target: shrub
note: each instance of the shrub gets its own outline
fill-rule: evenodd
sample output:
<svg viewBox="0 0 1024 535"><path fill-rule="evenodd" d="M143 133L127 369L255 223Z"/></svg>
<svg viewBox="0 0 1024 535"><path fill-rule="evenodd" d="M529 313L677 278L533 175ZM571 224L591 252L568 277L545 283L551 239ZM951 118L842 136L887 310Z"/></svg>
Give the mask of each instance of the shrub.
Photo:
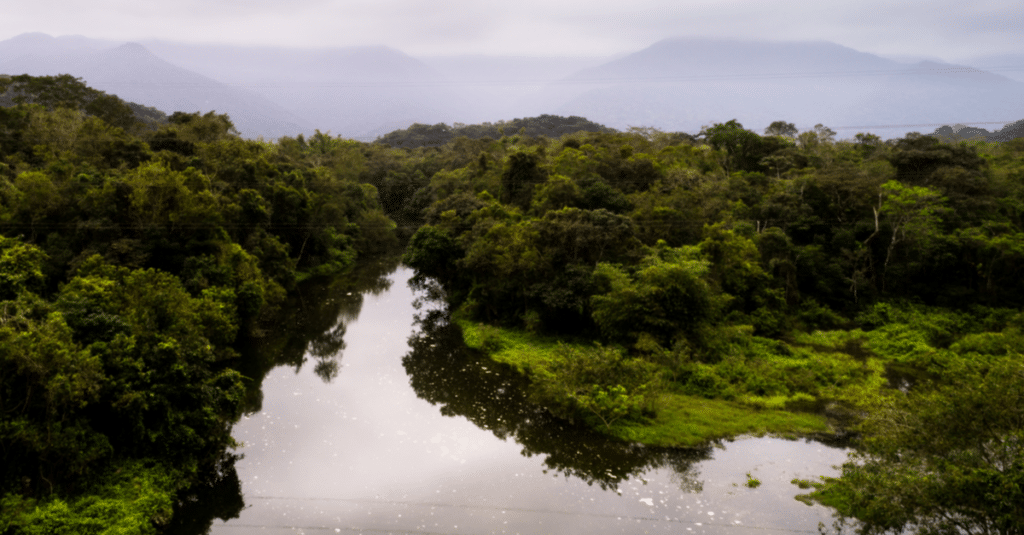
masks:
<svg viewBox="0 0 1024 535"><path fill-rule="evenodd" d="M619 349L596 345L591 348L572 346L559 343L556 353L556 358L548 367L535 369L532 395L536 401L548 407L557 415L570 419L578 417L587 420L593 419L608 427L621 419L637 419L645 413L653 413L656 408L660 382L655 365L640 359L626 357Z"/></svg>

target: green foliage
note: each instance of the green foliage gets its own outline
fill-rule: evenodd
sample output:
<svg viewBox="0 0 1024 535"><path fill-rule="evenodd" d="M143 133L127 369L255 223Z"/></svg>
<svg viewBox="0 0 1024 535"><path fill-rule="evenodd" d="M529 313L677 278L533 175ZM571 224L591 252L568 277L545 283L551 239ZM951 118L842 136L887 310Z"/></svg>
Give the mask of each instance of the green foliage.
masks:
<svg viewBox="0 0 1024 535"><path fill-rule="evenodd" d="M791 483L798 486L798 488L805 490L811 488L813 484L811 481L794 478Z"/></svg>
<svg viewBox="0 0 1024 535"><path fill-rule="evenodd" d="M365 170L364 144L323 134L271 143L240 139L226 115L177 112L167 121L161 114L94 91L72 77L0 77L0 495L0 531L7 533L154 533L168 522L175 493L218 464L234 441L229 430L240 414L246 393L241 369L249 369L245 338L262 335L271 314L301 278L334 275L350 268L358 256L376 254L397 243L394 223L381 211L375 186L359 182Z"/></svg>
<svg viewBox="0 0 1024 535"><path fill-rule="evenodd" d="M811 494L812 498L837 508L841 515L861 521L860 533L899 532L911 525L920 532L937 534L971 532L1016 533L1024 522L1020 505L1024 500L1024 453L1021 429L1024 375L1019 353L998 360L990 367L962 361L940 386L895 396L891 402L866 422L863 448L852 461L844 465L841 478L827 480Z"/></svg>
<svg viewBox="0 0 1024 535"><path fill-rule="evenodd" d="M46 257L45 252L30 244L25 244L14 238L7 238L0 236L0 300L7 299L12 299L25 292L40 289L45 279L41 269Z"/></svg>
<svg viewBox="0 0 1024 535"><path fill-rule="evenodd" d="M542 136L557 138L579 132L611 132L612 130L577 116L564 117L548 115L543 115L533 118L526 118L479 125L464 125L457 123L451 127L445 124L427 125L417 123L403 130L396 130L377 139L375 143L404 148L433 147L445 145L462 136L472 139L488 138L497 139L509 134L520 132L524 135L533 137Z"/></svg>
<svg viewBox="0 0 1024 535"><path fill-rule="evenodd" d="M760 136L731 121L707 126L696 139L637 128L627 133L584 133L556 142L517 135L467 150L452 142L450 165L427 169L430 153L405 153L437 180L420 196L434 204L424 212L430 225L411 250L425 267L434 266L454 304L471 318L501 325L465 331L467 343L488 349L494 359L512 364L533 379L536 401L562 416L577 418L618 437L650 444L679 445L740 433L824 430L826 416L833 429L858 429L865 443L923 426L922 441L945 436L958 426L950 417L908 427L863 425L893 411L924 418L933 402L949 408L965 377L985 377L1024 347L1019 311L1024 304L1024 281L1018 272L1024 226L1024 165L1016 144L947 144L917 133L886 142L866 132L844 141L822 124L800 134L792 124L777 120ZM936 533L953 531L934 519L976 516L988 522L1019 522L995 497L1001 493L1018 500L1013 470L997 474L968 455L965 469L952 459L937 463L903 449L886 464L868 463L818 490L843 512L875 523L872 533L914 524ZM586 376L625 362L641 364L657 379L658 411L637 416L637 385ZM962 422L979 421L999 404L1019 406L1013 390L992 388L989 401L961 400ZM557 340L596 340L622 344L617 357L595 358L587 343L574 341L571 361ZM1021 439L1011 431L1000 435L1001 444L1018 445ZM974 446L935 440L962 454ZM882 459L881 453L864 445L865 459ZM986 431L964 428L956 433L985 436ZM948 497L941 496L942 482L950 483Z"/></svg>
<svg viewBox="0 0 1024 535"><path fill-rule="evenodd" d="M784 121L774 121L765 130L765 135L794 137L798 132L798 130L793 123L787 123Z"/></svg>
<svg viewBox="0 0 1024 535"><path fill-rule="evenodd" d="M228 116L211 111L204 114L196 113L174 112L168 119L171 126L183 139L196 143L211 143L231 135L239 135Z"/></svg>
<svg viewBox="0 0 1024 535"><path fill-rule="evenodd" d="M461 249L449 233L443 229L428 225L420 227L411 238L403 259L405 263L424 275L444 281L451 279L455 268L455 263L463 254Z"/></svg>
<svg viewBox="0 0 1024 535"><path fill-rule="evenodd" d="M681 336L695 343L701 343L702 328L715 319L716 299L705 277L708 272L708 262L699 259L692 248L658 250L647 257L632 277L621 268L608 264L598 264L594 274L597 287L604 291L592 297L594 321L609 338L625 341L635 340L643 333L649 333L660 345L668 345Z"/></svg>
<svg viewBox="0 0 1024 535"><path fill-rule="evenodd" d="M547 179L546 173L541 166L540 155L535 152L525 152L521 151L510 154L501 175L501 190L500 199L504 202L526 208L533 196L534 188L544 183Z"/></svg>
<svg viewBox="0 0 1024 535"><path fill-rule="evenodd" d="M1024 153L1017 143L949 144L917 133L886 142L864 132L846 141L821 124L803 133L778 120L761 136L732 121L714 124L695 136L637 127L621 134L577 118L540 117L485 125L416 125L369 145L321 133L269 142L241 140L226 115L177 112L169 118L91 90L72 77L0 77L0 390L4 488L26 493L20 504L55 504L47 516L78 515L81 484L125 458L151 458L180 467L174 480L186 481L230 444L229 426L242 400L234 343L262 332L269 315L299 280L348 271L356 260L407 238L406 263L441 282L449 298L473 319L496 323L488 332L465 335L535 379L535 400L623 439L682 446L739 433L823 431L826 413L838 427L897 410L921 416L922 429L969 429L932 409L955 397L959 374L982 382L1022 349L1024 281L1019 272L1024 232ZM972 460L968 445L941 442L968 458L963 467L913 452L914 463L844 474L887 497L892 484L930 491L919 482L949 481L951 496L1013 491L1015 482ZM964 406L965 422L1014 399L1012 389L993 386ZM562 347L550 335L623 344L621 349L595 348L588 342ZM892 426L865 426L864 436L892 437Z"/></svg>
<svg viewBox="0 0 1024 535"><path fill-rule="evenodd" d="M549 211L561 209L577 205L582 194L579 185L569 178L561 175L553 175L541 187L536 188L531 206L533 211L539 214L544 214Z"/></svg>
<svg viewBox="0 0 1024 535"><path fill-rule="evenodd" d="M670 447L695 447L711 440L743 434L784 434L824 432L828 429L821 415L799 414L768 408L758 409L729 401L690 396L676 391L665 379L664 370L647 356L641 359L626 357L620 349L559 340L544 336L457 319L467 346L488 352L492 359L512 366L531 378L534 384L542 381L550 391L531 386L531 396L536 401L566 417L580 418L604 432L625 440ZM637 407L638 398L634 394L637 378L651 381L642 392L643 402ZM622 377L634 383L624 383L614 370L623 365L639 374L627 373ZM605 423L591 409L603 410L605 419L614 418L626 409L626 415ZM585 359L590 364L583 366L564 360L567 355ZM569 382L573 377L577 386L570 391ZM583 408L577 400L589 403L590 408ZM563 370L561 375L555 375L551 369ZM607 383L603 388L597 380Z"/></svg>
<svg viewBox="0 0 1024 535"><path fill-rule="evenodd" d="M98 400L107 381L101 358L74 341L73 332L60 313L32 294L23 293L15 300L0 302L0 389L0 444L4 452L3 481L8 482L24 476L52 482L64 478L87 475L95 462L109 456L111 448L107 438L98 432L85 416L85 409Z"/></svg>
<svg viewBox="0 0 1024 535"><path fill-rule="evenodd" d="M54 498L38 503L13 494L4 495L0 520L5 526L4 532L16 535L46 535L59 533L75 535L156 534L159 527L169 522L175 497L175 474L164 466L144 461L129 461L103 475L80 497L69 501L59 498Z"/></svg>
<svg viewBox="0 0 1024 535"><path fill-rule="evenodd" d="M750 239L733 230L728 230L721 223L704 228L705 239L699 245L701 253L710 260L710 269L709 276L721 290L742 300L735 305L742 310L744 307L739 303L746 303L753 300L755 296L768 282L768 277L761 266L760 259L761 255L755 243Z"/></svg>
<svg viewBox="0 0 1024 535"><path fill-rule="evenodd" d="M625 357L619 349L596 346L590 348L559 344L555 350L552 361L546 366L533 368L532 396L539 402L561 416L568 418L594 419L608 429L620 419L639 419L645 410L653 414L656 410L660 387L655 366L639 359Z"/></svg>
<svg viewBox="0 0 1024 535"><path fill-rule="evenodd" d="M5 106L13 105L38 104L49 110L63 109L68 110L78 110L100 119L111 126L127 129L137 128L144 124L166 122L166 116L159 113L153 114L154 110L122 101L118 96L109 95L89 87L80 79L67 74L52 76L31 76L26 74L7 78L0 83L0 105Z"/></svg>

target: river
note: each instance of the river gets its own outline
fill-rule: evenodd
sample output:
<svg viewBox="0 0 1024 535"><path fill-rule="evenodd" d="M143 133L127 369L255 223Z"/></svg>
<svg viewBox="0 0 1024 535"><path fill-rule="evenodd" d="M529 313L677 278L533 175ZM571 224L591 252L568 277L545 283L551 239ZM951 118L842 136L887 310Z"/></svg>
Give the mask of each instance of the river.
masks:
<svg viewBox="0 0 1024 535"><path fill-rule="evenodd" d="M269 337L260 350L264 364L246 374L262 378L251 391L247 415L235 425L233 436L245 445L237 450L242 456L222 479L216 497L198 497L196 508L180 513L208 517L194 519L192 531L220 535L255 532L271 534L320 533L570 534L619 533L817 533L819 521L831 526L830 510L793 499L801 490L790 480L837 474L833 466L846 460L845 450L814 441L747 437L695 449L663 449L620 443L555 419L525 402L521 377L465 348L440 305L409 285L412 271L388 262L364 269L359 277L309 292L296 305L299 311L278 326L287 336ZM748 473L763 483L754 489L746 486Z"/></svg>

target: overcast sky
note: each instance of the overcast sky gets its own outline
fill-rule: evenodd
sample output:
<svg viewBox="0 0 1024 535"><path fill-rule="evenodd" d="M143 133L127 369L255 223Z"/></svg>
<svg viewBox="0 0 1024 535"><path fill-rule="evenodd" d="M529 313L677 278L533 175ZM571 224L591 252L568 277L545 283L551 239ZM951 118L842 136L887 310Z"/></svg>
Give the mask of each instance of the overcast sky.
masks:
<svg viewBox="0 0 1024 535"><path fill-rule="evenodd" d="M27 32L43 32L54 36L76 35L121 41L155 38L179 41L318 47L385 44L414 56L462 54L603 56L640 50L664 38L679 36L751 37L784 40L827 40L866 52L887 55L933 56L951 61L985 54L1024 53L1024 3L1019 0L843 0L719 1L671 0L432 0L37 0L5 3L0 21L0 41Z"/></svg>

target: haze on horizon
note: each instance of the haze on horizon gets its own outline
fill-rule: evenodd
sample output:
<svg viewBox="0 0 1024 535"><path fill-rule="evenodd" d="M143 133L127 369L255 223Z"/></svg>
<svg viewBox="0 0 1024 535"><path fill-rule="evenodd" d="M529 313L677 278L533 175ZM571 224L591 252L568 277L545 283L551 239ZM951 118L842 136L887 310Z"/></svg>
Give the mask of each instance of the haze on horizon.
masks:
<svg viewBox="0 0 1024 535"><path fill-rule="evenodd" d="M981 0L969 3L942 0L894 2L879 0L839 0L835 1L787 0L754 3L731 0L708 2L689 0L587 0L510 2L455 0L449 2L345 0L186 0L174 2L151 0L105 0L74 4L62 0L41 0L7 5L0 26L0 41L33 31L57 36L76 35L119 42L154 39L182 42L313 48L386 45L413 56L465 55L536 56L608 56L635 52L665 38L688 36L798 41L826 40L861 51L896 58L955 61L987 55L1024 53L1024 3L997 0Z"/></svg>

